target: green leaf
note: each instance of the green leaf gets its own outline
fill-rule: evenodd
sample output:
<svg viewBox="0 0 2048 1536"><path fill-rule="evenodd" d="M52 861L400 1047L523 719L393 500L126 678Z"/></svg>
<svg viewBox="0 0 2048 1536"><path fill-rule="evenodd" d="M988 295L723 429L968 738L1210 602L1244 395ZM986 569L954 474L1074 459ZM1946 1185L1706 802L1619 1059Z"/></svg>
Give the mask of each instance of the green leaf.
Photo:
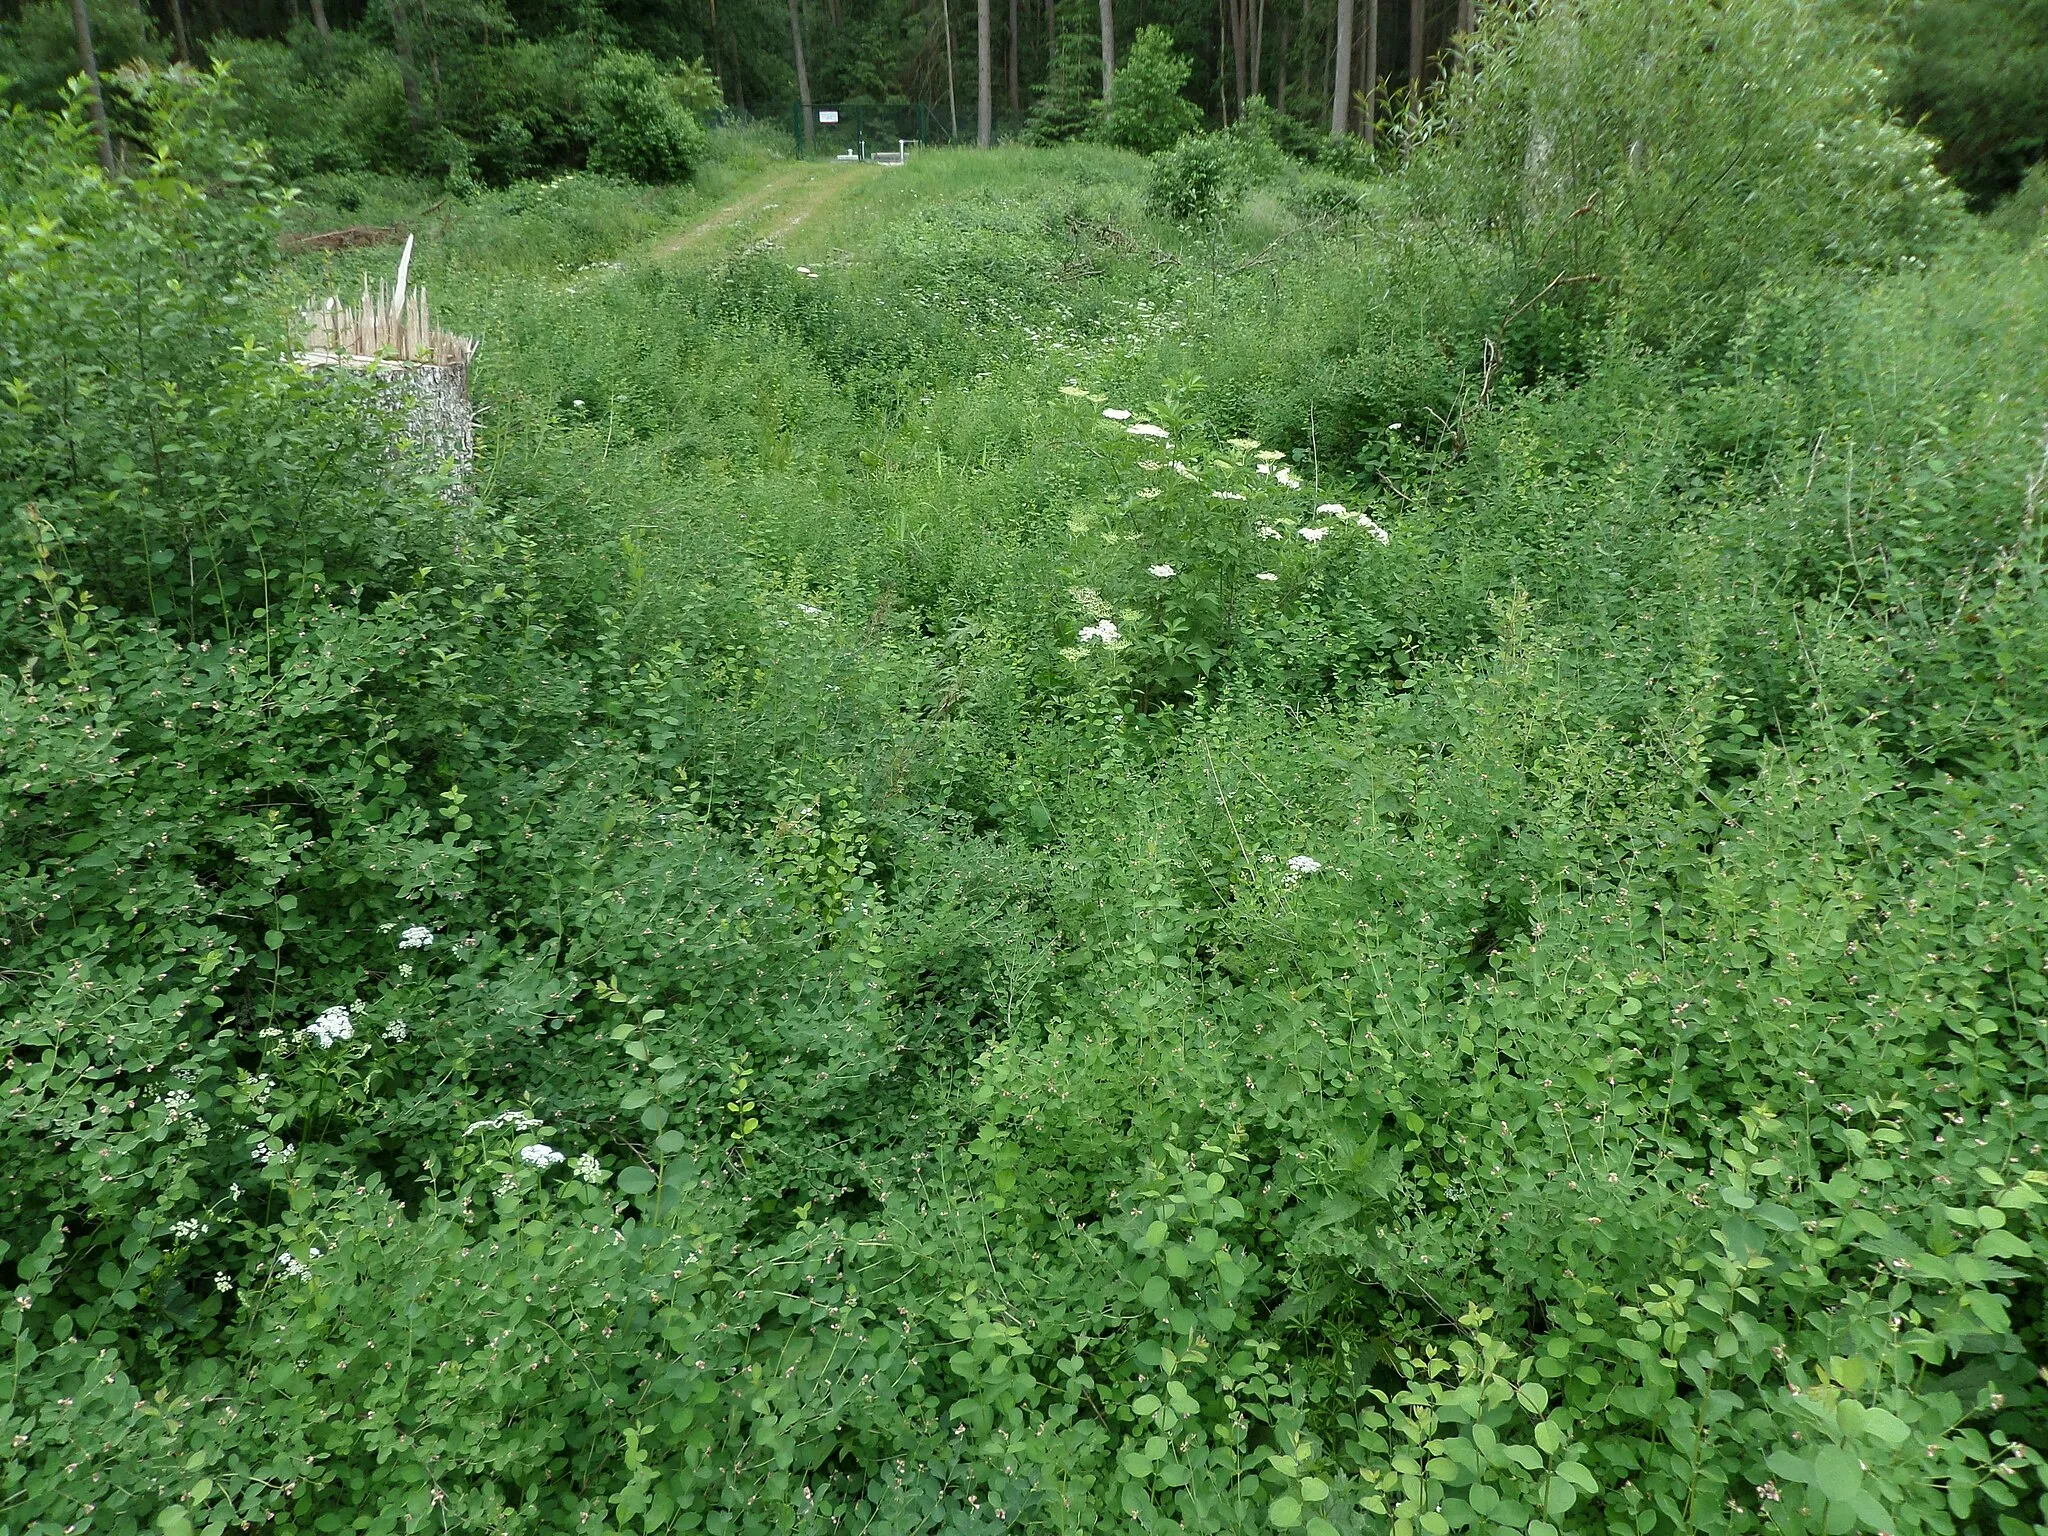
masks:
<svg viewBox="0 0 2048 1536"><path fill-rule="evenodd" d="M1545 1495L1545 1508L1547 1513L1554 1516L1561 1516L1569 1511L1577 1501L1577 1491L1570 1481L1561 1476L1554 1476L1548 1480Z"/></svg>
<svg viewBox="0 0 2048 1536"><path fill-rule="evenodd" d="M615 1180L621 1192L628 1195L638 1195L647 1193L655 1187L656 1179L651 1171L642 1166L630 1166L620 1169Z"/></svg>
<svg viewBox="0 0 2048 1536"><path fill-rule="evenodd" d="M1839 1447L1827 1446L1815 1455L1812 1485L1831 1501L1847 1503L1855 1499L1862 1487L1862 1470L1858 1458Z"/></svg>
<svg viewBox="0 0 2048 1536"><path fill-rule="evenodd" d="M1323 1516L1316 1515L1309 1518L1304 1529L1304 1536L1340 1536L1338 1528Z"/></svg>
<svg viewBox="0 0 2048 1536"><path fill-rule="evenodd" d="M1298 1491L1300 1499L1305 1503L1319 1503L1329 1498L1330 1492L1328 1484L1322 1479L1311 1476L1301 1479Z"/></svg>
<svg viewBox="0 0 2048 1536"><path fill-rule="evenodd" d="M1291 1529L1302 1523L1303 1513L1300 1502L1292 1495L1283 1495L1273 1500L1269 1507L1268 1516L1271 1524L1280 1529Z"/></svg>

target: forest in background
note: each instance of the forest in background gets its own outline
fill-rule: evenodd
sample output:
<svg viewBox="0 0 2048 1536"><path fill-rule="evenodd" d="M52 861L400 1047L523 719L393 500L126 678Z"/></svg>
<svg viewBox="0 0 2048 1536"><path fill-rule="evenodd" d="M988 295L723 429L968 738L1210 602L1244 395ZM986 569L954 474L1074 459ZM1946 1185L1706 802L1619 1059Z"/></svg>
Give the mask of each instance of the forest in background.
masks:
<svg viewBox="0 0 2048 1536"><path fill-rule="evenodd" d="M87 0L91 28L109 70L131 60L228 61L242 80L246 128L262 136L286 175L400 171L495 185L592 165L591 150L609 103L643 116L667 103L699 121L715 114L788 119L799 92L793 36L802 40L805 100L846 104L922 103L940 109L929 131L971 139L976 109L976 7L959 0L559 0ZM1183 94L1210 127L1224 127L1261 102L1275 113L1275 136L1301 158L1328 157L1332 129L1374 140L1376 125L1412 125L1412 110L1453 71L1480 4L1472 0L1146 0L996 0L989 6L991 106L1003 132L1046 144L1099 130L1106 55L1121 64L1143 28L1161 28L1188 67ZM1832 9L1828 25L1870 32L1891 79L1889 105L1942 144L1941 166L1980 208L2013 191L2048 148L2048 0L1858 0ZM0 76L12 76L16 98L48 107L78 63L68 0L6 0L0 7ZM609 161L614 170L655 180L686 176L697 152L688 126L675 149ZM1355 149L1337 157L1340 168L1360 165Z"/></svg>

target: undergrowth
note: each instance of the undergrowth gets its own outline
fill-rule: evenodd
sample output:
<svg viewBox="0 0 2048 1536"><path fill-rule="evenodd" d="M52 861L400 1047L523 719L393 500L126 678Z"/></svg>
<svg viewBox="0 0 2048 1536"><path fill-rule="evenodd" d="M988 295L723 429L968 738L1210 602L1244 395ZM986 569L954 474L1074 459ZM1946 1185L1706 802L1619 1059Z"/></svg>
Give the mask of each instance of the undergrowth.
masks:
<svg viewBox="0 0 2048 1536"><path fill-rule="evenodd" d="M9 676L0 687L0 1005L7 1078L0 1240L9 1285L0 1531L609 1531L2016 1532L2040 1529L2048 923L2042 548L2048 287L2042 253L1971 231L1906 135L1872 126L1864 77L1820 47L1766 100L1738 84L1801 40L1763 1L1638 12L1588 3L1494 23L1470 112L1521 82L1534 116L1421 134L1407 170L1344 195L1279 165L1192 226L1151 212L1142 162L1106 148L937 154L861 179L779 245L732 238L664 257L646 243L707 204L587 178L476 195L422 217L416 268L447 322L479 336L480 456L464 481L419 458L377 397L293 366L286 316L387 252L269 261L277 228L325 224L331 205L282 199L203 81L151 85L156 159L107 182L79 113L0 122L0 346ZM1736 56L1646 132L1589 120L1510 230L1501 189L1606 48L1654 80L1696 69L1702 36ZM1705 197L1740 209L1740 253L1662 236ZM1773 147L1751 187L1713 173L1737 131ZM744 186L748 152L712 144L707 183Z"/></svg>

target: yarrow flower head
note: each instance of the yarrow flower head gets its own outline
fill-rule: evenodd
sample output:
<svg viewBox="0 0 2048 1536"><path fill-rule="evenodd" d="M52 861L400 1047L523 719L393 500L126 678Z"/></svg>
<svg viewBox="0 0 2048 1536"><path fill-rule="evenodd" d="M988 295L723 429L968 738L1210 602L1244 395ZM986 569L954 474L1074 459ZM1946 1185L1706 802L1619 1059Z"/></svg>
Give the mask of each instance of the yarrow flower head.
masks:
<svg viewBox="0 0 2048 1536"><path fill-rule="evenodd" d="M1274 478L1282 485L1289 488L1300 488L1302 484L1297 474L1286 466L1277 467L1274 473Z"/></svg>
<svg viewBox="0 0 2048 1536"><path fill-rule="evenodd" d="M1129 420L1132 414L1129 410L1114 407L1104 408L1101 414L1106 419L1119 422Z"/></svg>
<svg viewBox="0 0 2048 1536"><path fill-rule="evenodd" d="M1287 860L1287 867L1290 872L1298 876L1319 873L1322 867L1315 858L1305 855L1296 855Z"/></svg>
<svg viewBox="0 0 2048 1536"><path fill-rule="evenodd" d="M402 1019L393 1021L382 1030L382 1037L386 1042L397 1043L405 1041L408 1037L408 1027Z"/></svg>
<svg viewBox="0 0 2048 1536"><path fill-rule="evenodd" d="M1358 514L1355 519L1358 527L1384 545L1390 543L1390 536L1386 530L1365 514Z"/></svg>
<svg viewBox="0 0 2048 1536"><path fill-rule="evenodd" d="M1174 568L1166 564L1155 564L1148 568L1149 574L1157 578L1171 578L1176 574Z"/></svg>
<svg viewBox="0 0 2048 1536"><path fill-rule="evenodd" d="M1327 537L1330 531L1327 527L1304 527L1298 530L1300 538L1311 543L1319 542Z"/></svg>
<svg viewBox="0 0 2048 1536"><path fill-rule="evenodd" d="M1145 423L1136 423L1126 428L1127 433L1133 436L1163 440L1169 437L1168 431L1156 425Z"/></svg>
<svg viewBox="0 0 2048 1536"><path fill-rule="evenodd" d="M1242 494L1226 490L1217 489L1211 492L1212 498L1225 500L1242 502L1246 499Z"/></svg>
<svg viewBox="0 0 2048 1536"><path fill-rule="evenodd" d="M597 1184L604 1182L605 1175L602 1163L593 1153L587 1152L576 1158L573 1166L576 1176L586 1183Z"/></svg>
<svg viewBox="0 0 2048 1536"><path fill-rule="evenodd" d="M1261 572L1256 574L1255 579L1264 582L1277 582L1279 578L1276 573L1266 572Z"/></svg>
<svg viewBox="0 0 2048 1536"><path fill-rule="evenodd" d="M1278 529L1268 525L1261 525L1257 531L1258 537L1269 539L1278 539L1282 537Z"/></svg>
<svg viewBox="0 0 2048 1536"><path fill-rule="evenodd" d="M324 1049L353 1037L353 1021L349 1009L343 1006L335 1006L325 1010L300 1032Z"/></svg>
<svg viewBox="0 0 2048 1536"><path fill-rule="evenodd" d="M1317 515L1335 517L1341 519L1346 517L1346 507L1342 504L1331 502L1320 504L1316 509Z"/></svg>
<svg viewBox="0 0 2048 1536"><path fill-rule="evenodd" d="M431 929L422 925L414 925L406 928L401 935L398 947L405 950L429 948L435 943L435 936Z"/></svg>
<svg viewBox="0 0 2048 1536"><path fill-rule="evenodd" d="M1115 624L1106 618L1097 623L1083 628L1078 633L1079 642L1084 645L1090 644L1115 645L1120 639L1120 634Z"/></svg>
<svg viewBox="0 0 2048 1536"><path fill-rule="evenodd" d="M521 1149L519 1155L523 1162L538 1169L545 1169L566 1161L564 1155L545 1143L535 1143Z"/></svg>
<svg viewBox="0 0 2048 1536"><path fill-rule="evenodd" d="M308 1266L287 1250L280 1254L275 1265L288 1279L303 1279L308 1277L310 1273Z"/></svg>

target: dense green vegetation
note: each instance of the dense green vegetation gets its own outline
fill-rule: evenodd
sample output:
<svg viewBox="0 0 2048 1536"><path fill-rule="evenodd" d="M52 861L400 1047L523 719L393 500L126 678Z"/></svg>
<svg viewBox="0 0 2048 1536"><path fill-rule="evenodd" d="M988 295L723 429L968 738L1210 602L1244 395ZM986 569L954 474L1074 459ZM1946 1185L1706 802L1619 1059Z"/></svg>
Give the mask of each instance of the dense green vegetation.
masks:
<svg viewBox="0 0 2048 1536"><path fill-rule="evenodd" d="M458 193L581 168L657 181L686 177L700 152L686 119L792 125L800 93L794 39L802 36L811 101L909 110L868 116L873 144L905 131L947 142L973 137L978 96L976 7L940 0L757 0L575 0L83 0L101 67L227 64L239 80L237 128L261 140L280 175L309 184L345 213L384 175L431 176ZM1152 153L1195 127L1223 128L1253 120L1290 156L1353 173L1380 157L1403 160L1417 113L1455 81L1471 21L1509 0L1303 0L1299 10L1244 0L1016 0L989 7L990 97L998 138L1045 145L1085 138ZM2048 151L2048 0L1825 0L1813 23L1830 48L1876 48L1887 69L1887 103L1938 141L1940 167L1981 208L2008 197ZM70 0L0 0L0 90L26 105L54 109L80 60ZM1341 8L1351 9L1350 134L1330 138ZM1124 84L1103 101L1104 34ZM655 146L619 147L653 121Z"/></svg>
<svg viewBox="0 0 2048 1536"><path fill-rule="evenodd" d="M185 73L132 76L118 108L146 154L104 177L82 106L0 118L0 478L6 486L0 735L0 1276L6 1283L0 1532L597 1531L2024 1532L2042 1529L2048 1269L2048 584L2048 249L2028 219L1976 225L1829 12L1761 0L1581 1L1489 27L1396 172L1362 182L1300 167L1259 118L1148 160L1108 146L932 153L895 172L780 161L763 136L713 132L687 189L570 175L488 191L362 178L345 206L281 193L228 87ZM386 250L275 260L278 229L402 217L443 318L480 338L481 455L467 482L418 457L377 396L290 362L293 307L389 267Z"/></svg>

